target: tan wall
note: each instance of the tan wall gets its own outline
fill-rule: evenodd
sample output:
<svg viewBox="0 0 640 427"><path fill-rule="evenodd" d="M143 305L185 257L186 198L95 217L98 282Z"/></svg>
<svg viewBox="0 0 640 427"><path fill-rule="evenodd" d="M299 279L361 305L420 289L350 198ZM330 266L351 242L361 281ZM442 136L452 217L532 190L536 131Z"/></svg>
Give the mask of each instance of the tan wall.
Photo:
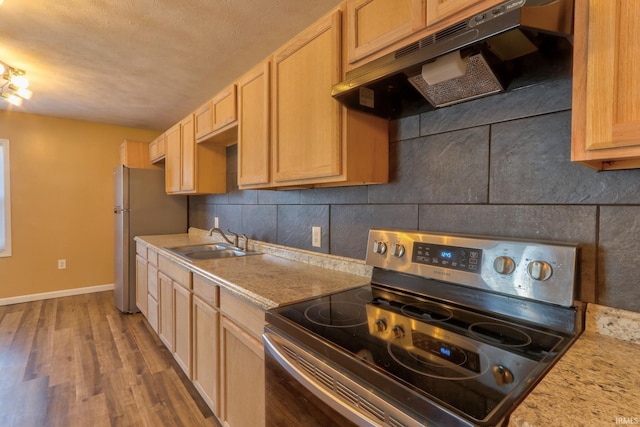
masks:
<svg viewBox="0 0 640 427"><path fill-rule="evenodd" d="M113 169L119 162L119 146L125 138L146 141L154 139L159 132L4 111L0 111L0 137L10 140L12 219L12 257L0 258L0 298L4 298L99 285L112 284L114 280L113 193ZM66 259L66 270L57 270L57 259Z"/></svg>

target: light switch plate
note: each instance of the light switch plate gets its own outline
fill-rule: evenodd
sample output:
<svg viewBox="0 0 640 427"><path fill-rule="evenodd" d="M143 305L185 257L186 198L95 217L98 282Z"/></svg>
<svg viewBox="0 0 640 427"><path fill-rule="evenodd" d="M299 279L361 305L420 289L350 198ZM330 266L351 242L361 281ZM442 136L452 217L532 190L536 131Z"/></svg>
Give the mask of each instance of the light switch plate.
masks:
<svg viewBox="0 0 640 427"><path fill-rule="evenodd" d="M312 226L312 246L320 248L321 246L321 227L317 226Z"/></svg>

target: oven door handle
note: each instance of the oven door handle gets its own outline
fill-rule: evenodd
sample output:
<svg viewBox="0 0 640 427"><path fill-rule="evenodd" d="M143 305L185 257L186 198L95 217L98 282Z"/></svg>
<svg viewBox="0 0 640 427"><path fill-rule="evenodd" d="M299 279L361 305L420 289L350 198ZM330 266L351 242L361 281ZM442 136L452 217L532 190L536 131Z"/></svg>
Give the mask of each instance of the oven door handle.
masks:
<svg viewBox="0 0 640 427"><path fill-rule="evenodd" d="M361 413L328 390L323 384L313 377L296 366L280 351L279 347L283 344L295 349L298 353L304 353L298 347L287 342L283 338L266 329L263 335L263 340L265 347L265 355L269 354L277 361L279 365L308 390L324 403L337 412L352 422L360 426L367 427L383 427L387 424L378 423ZM342 377L344 376L324 362L305 352L304 357L324 371L335 377L338 376Z"/></svg>

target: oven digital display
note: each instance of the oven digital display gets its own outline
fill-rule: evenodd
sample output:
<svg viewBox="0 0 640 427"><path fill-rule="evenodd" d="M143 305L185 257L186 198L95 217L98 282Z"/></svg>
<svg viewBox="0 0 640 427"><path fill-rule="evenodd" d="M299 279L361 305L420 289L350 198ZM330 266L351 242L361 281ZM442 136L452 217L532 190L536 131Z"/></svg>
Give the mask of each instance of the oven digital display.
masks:
<svg viewBox="0 0 640 427"><path fill-rule="evenodd" d="M412 260L412 262L475 273L480 273L482 258L482 250L480 249L459 247L442 245L420 242L414 242Z"/></svg>

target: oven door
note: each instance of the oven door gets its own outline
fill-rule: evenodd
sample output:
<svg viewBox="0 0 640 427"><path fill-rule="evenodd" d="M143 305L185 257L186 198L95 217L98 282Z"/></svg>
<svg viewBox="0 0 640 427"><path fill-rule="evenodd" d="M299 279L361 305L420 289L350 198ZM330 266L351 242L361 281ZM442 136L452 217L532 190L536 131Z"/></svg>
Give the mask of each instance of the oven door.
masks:
<svg viewBox="0 0 640 427"><path fill-rule="evenodd" d="M266 413L266 426L285 426L298 425L323 427L329 425L350 426L424 426L424 422L419 422L400 411L390 403L353 380L343 373L295 343L284 334L272 327L267 326L263 335L265 357Z"/></svg>

